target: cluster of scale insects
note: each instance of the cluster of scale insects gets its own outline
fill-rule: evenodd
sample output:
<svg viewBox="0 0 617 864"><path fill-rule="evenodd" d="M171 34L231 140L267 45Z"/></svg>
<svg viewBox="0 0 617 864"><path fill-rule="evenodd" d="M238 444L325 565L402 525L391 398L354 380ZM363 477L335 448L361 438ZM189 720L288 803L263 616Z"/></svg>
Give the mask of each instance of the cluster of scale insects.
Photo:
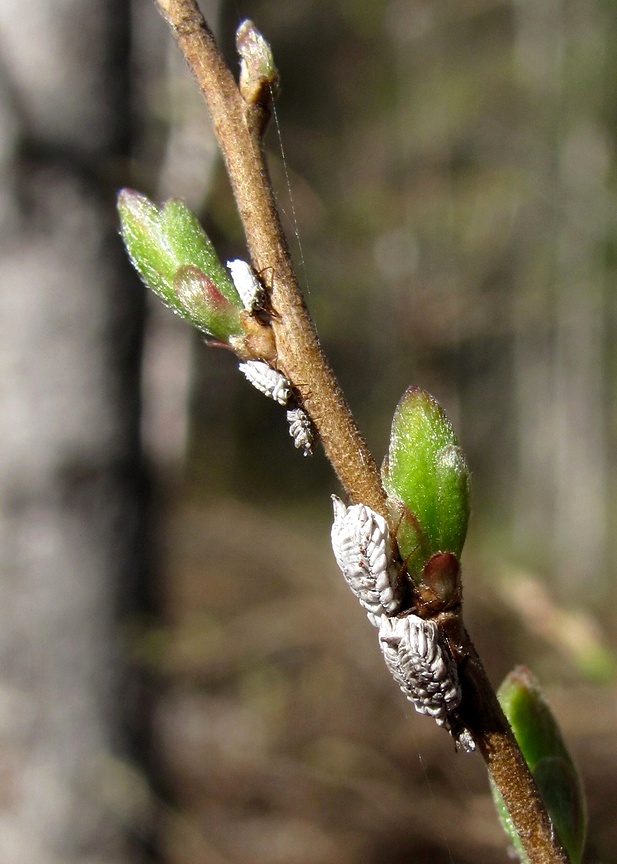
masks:
<svg viewBox="0 0 617 864"><path fill-rule="evenodd" d="M239 363L239 369L251 384L262 393L286 408L290 434L296 448L301 450L304 456L312 455L315 435L312 423L306 411L298 403L292 387L285 375L263 360L249 360ZM240 259L226 262L234 283L246 311L253 315L263 311L266 303L266 295L262 284L248 263Z"/></svg>
<svg viewBox="0 0 617 864"><path fill-rule="evenodd" d="M334 555L347 583L366 611L369 621L378 629L380 646L387 667L405 695L419 712L433 717L437 724L446 728L455 738L457 745L470 752L476 747L468 729L453 726L452 717L461 701L461 692L456 665L435 621L424 619L408 611L401 611L402 597L402 581L394 564L389 528L383 517L364 504L346 505L333 495L334 517L331 538ZM286 408L290 434L296 447L306 456L312 454L315 433L309 416L297 402L292 386L286 376L264 361L250 360L239 363L240 371L256 389ZM244 261L237 259L226 263L246 311L256 315L265 308L266 297L264 289L251 267Z"/></svg>
<svg viewBox="0 0 617 864"><path fill-rule="evenodd" d="M384 518L364 504L346 505L333 495L334 517L331 538L334 555L347 583L366 611L369 620L379 631L379 644L387 667L403 692L418 712L432 716L438 725L445 727L454 737L457 745L470 752L476 747L470 732L453 721L453 715L462 700L456 665L435 621L424 619L408 611L401 611L402 583L393 561L389 528Z"/></svg>

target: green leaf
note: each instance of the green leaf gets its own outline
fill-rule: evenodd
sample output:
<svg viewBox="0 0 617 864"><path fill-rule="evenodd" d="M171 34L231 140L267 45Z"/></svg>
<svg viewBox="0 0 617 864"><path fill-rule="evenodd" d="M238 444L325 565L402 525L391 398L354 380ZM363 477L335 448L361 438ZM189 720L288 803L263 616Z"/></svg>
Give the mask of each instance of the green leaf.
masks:
<svg viewBox="0 0 617 864"><path fill-rule="evenodd" d="M468 466L451 424L443 409L431 395L417 387L411 387L405 393L398 405L393 419L388 457L384 462L382 476L394 522L397 526L397 540L401 554L414 581L419 581L424 567L430 558L437 553L450 553L458 559L463 548L469 516L470 482Z"/></svg>
<svg viewBox="0 0 617 864"><path fill-rule="evenodd" d="M150 288L172 309L200 329L224 341L243 334L241 322L242 302L226 269L222 266L210 241L196 218L182 201L170 199L159 209L145 195L128 189L122 189L118 197L118 208L121 224L121 232L129 257L145 284Z"/></svg>
<svg viewBox="0 0 617 864"><path fill-rule="evenodd" d="M559 836L573 864L579 864L582 857L586 828L586 813L583 789L575 766L567 750L557 723L540 688L538 681L527 668L520 666L507 676L498 691L498 698L525 759L536 781L540 793ZM493 788L493 793L502 824L517 849L521 846L500 795Z"/></svg>

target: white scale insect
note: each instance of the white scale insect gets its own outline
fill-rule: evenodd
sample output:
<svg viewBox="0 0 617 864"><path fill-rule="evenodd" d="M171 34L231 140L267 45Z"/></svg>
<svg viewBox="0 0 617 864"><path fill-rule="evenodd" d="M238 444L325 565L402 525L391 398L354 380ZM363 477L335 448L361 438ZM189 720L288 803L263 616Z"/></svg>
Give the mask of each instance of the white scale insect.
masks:
<svg viewBox="0 0 617 864"><path fill-rule="evenodd" d="M333 496L334 520L331 533L331 539L334 556L348 584L365 609L372 624L379 626L380 616L396 614L400 605L400 591L391 564L392 555L389 529L385 519L366 505L358 504L347 507L337 496Z"/></svg>
<svg viewBox="0 0 617 864"><path fill-rule="evenodd" d="M289 425L289 433L294 441L294 446L298 449L302 449L304 456L312 455L313 451L314 434L312 422L304 409L300 407L297 407L287 410L287 418Z"/></svg>
<svg viewBox="0 0 617 864"><path fill-rule="evenodd" d="M382 618L380 622L379 642L387 666L403 693L412 703L417 712L431 716L439 726L445 727L454 737L458 746L468 752L475 750L475 743L469 730L464 727L455 730L451 722L451 714L459 706L462 696L456 665L441 641L438 624L410 613L397 618Z"/></svg>
<svg viewBox="0 0 617 864"><path fill-rule="evenodd" d="M250 265L242 259L235 259L226 262L229 270L235 287L247 312L253 313L263 308L266 297L264 288Z"/></svg>
<svg viewBox="0 0 617 864"><path fill-rule="evenodd" d="M460 704L461 693L455 666L441 646L438 627L435 622L423 619L413 614L396 618L384 619L380 625L379 639L386 664L403 692L413 703L417 711L434 717L439 726L448 725L448 714Z"/></svg>
<svg viewBox="0 0 617 864"><path fill-rule="evenodd" d="M274 369L264 362L257 360L250 360L239 363L239 369L254 387L265 395L284 406L288 403L291 393L291 385L287 378L280 372Z"/></svg>

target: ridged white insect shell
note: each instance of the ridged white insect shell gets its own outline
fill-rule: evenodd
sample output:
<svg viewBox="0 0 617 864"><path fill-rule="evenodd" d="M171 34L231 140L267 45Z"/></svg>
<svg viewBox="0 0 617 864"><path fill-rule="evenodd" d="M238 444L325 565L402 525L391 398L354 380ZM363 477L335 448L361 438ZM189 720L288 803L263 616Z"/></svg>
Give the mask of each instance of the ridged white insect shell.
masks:
<svg viewBox="0 0 617 864"><path fill-rule="evenodd" d="M337 496L333 496L334 520L331 532L332 547L336 561L351 589L367 611L369 619L375 626L379 626L379 621L382 616L396 614L400 605L400 591L391 564L392 555L389 529L385 519L366 505L358 504L347 507Z"/></svg>
<svg viewBox="0 0 617 864"><path fill-rule="evenodd" d="M304 409L300 407L287 410L287 418L289 425L289 432L294 441L294 446L298 449L303 449L303 456L312 455L313 449L314 435L312 423L308 415Z"/></svg>
<svg viewBox="0 0 617 864"><path fill-rule="evenodd" d="M422 619L412 613L399 618L384 618L380 623L379 640L386 663L397 683L418 712L432 716L438 725L450 728L448 716L460 703L461 693L456 666L440 642L438 625L434 621Z"/></svg>
<svg viewBox="0 0 617 864"><path fill-rule="evenodd" d="M227 262L227 266L230 272L235 287L243 303L245 310L252 313L264 307L265 295L264 288L250 265L241 259L235 259Z"/></svg>
<svg viewBox="0 0 617 864"><path fill-rule="evenodd" d="M291 386L287 378L280 372L272 368L266 362L255 360L251 360L239 363L239 369L254 387L267 396L282 405L286 405L289 400L291 393Z"/></svg>

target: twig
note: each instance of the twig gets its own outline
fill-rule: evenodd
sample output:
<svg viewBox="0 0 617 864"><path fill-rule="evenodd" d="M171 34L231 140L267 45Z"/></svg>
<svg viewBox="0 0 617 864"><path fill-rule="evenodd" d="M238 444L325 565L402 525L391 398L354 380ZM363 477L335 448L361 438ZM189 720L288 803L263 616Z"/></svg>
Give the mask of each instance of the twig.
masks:
<svg viewBox="0 0 617 864"><path fill-rule="evenodd" d="M272 306L276 313L272 320L278 355L277 364L301 394L303 403L318 431L327 456L351 499L365 503L385 516L387 512L378 469L368 448L356 425L337 381L323 354L314 326L306 308L294 271L288 247L278 214L266 164L259 127L251 121L251 109L245 102L195 2L191 0L156 0L174 32L180 47L208 105L246 235L247 243L255 269L270 280Z"/></svg>
<svg viewBox="0 0 617 864"><path fill-rule="evenodd" d="M263 149L263 123L255 122L254 110L243 98L194 0L155 0L172 29L209 108L243 225L255 269L269 275L272 305L276 313L272 320L277 350L277 364L301 394L302 400L318 431L326 453L351 500L363 503L388 517L378 468L360 433L334 375L325 358L297 282L276 206ZM567 864L568 858L557 838L535 784L475 650L458 617L450 624L450 638L465 659L461 669L463 696L460 713L486 763L491 778L499 790L532 864Z"/></svg>

